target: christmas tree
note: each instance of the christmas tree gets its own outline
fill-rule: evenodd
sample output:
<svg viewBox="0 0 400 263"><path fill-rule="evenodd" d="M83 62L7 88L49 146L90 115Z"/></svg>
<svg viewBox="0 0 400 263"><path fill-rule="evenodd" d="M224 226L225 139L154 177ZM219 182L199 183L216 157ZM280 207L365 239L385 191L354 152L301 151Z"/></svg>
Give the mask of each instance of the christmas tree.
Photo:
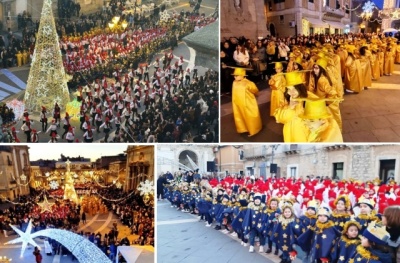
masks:
<svg viewBox="0 0 400 263"><path fill-rule="evenodd" d="M64 199L68 199L73 202L76 203L78 203L79 202L78 197L75 190L74 185L74 180L71 175L70 168L70 164L72 163L68 160L66 161L67 169L65 176L64 193Z"/></svg>
<svg viewBox="0 0 400 263"><path fill-rule="evenodd" d="M64 70L61 52L59 46L59 39L56 30L51 4L52 0L44 0L40 23L36 41L34 53L32 59L31 68L28 79L24 100L26 108L31 111L40 111L42 105L49 109L52 109L56 102L63 110L70 99L67 84L67 77Z"/></svg>

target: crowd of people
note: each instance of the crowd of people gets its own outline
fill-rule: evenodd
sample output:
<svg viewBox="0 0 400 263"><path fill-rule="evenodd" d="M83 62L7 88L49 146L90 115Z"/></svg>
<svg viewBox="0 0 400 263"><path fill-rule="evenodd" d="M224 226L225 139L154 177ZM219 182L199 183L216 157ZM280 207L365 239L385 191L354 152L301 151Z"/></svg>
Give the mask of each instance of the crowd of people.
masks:
<svg viewBox="0 0 400 263"><path fill-rule="evenodd" d="M365 262L395 262L399 260L398 250L400 243L400 186L394 180L384 183L377 179L366 182L355 180L334 180L318 176L309 176L305 179L283 178L263 178L251 176L229 175L222 179L203 177L199 179L188 176L179 176L180 172L174 175L170 173L162 174L159 180L165 182L161 185L157 184L158 197L164 198L170 201L172 207L180 211L199 215L200 221L204 220L207 227L215 226L214 228L235 237L245 247L249 246L249 252L255 252L256 238L259 244L259 253L273 253L280 256L282 263L291 262L297 257L306 263L327 262Z"/></svg>
<svg viewBox="0 0 400 263"><path fill-rule="evenodd" d="M287 38L278 38L272 37L260 38L255 42L249 39L241 38L232 38L222 43L221 50L221 93L232 92L233 110L237 133L243 133L247 132L251 137L261 131L262 125L261 115L255 97L258 93L258 88L252 80L266 79L271 90L270 105L270 116L274 117L277 122L284 124L283 135L285 142L342 142L342 120L340 110L340 104L344 99L344 94L357 94L371 87L372 81L376 81L383 76L391 76L394 70L394 63L400 63L400 33L393 37L375 33L357 34L350 33L339 35L318 34L311 36L302 36ZM231 68L235 68L233 75Z"/></svg>
<svg viewBox="0 0 400 263"><path fill-rule="evenodd" d="M102 201L109 211L113 211L118 217L120 222L125 225L129 226L132 230L131 234L136 234L138 238L130 241L126 236L121 237L117 221L113 222L112 226L109 232L104 234L99 233L79 231L83 224L86 224L86 213L93 215L95 214L88 202L93 201L93 196L87 197L82 205L73 203L68 200L56 199L48 210L44 210L41 204L46 194L42 191L37 191L31 188L31 195L27 196L21 196L13 201L6 201L13 203L9 208L0 210L0 229L6 238L11 230L10 224L18 226L23 231L25 231L31 219L33 232L39 231L48 228L64 229L83 236L98 246L113 262L119 255L117 255L117 247L120 245L129 245L133 244L154 246L154 211L153 206L145 206L140 195L124 193L114 187L109 187L99 191L100 195L95 198L97 202L101 196ZM60 243L51 239L47 239L51 246L51 254L70 255L74 259L76 258ZM103 212L100 204L97 213Z"/></svg>
<svg viewBox="0 0 400 263"><path fill-rule="evenodd" d="M186 63L182 55L174 53L173 48L177 45L177 41L186 35L215 21L215 18L186 12L174 13L168 21L160 21L158 16L141 17L140 23L131 23L124 31L112 31L106 27L106 22L111 20L113 16L120 16L120 21L129 20L128 15L123 14L124 4L114 1L118 7L105 9L97 15L81 16L78 21L58 21L57 30L61 37L60 43L65 70L73 77L68 85L71 93L75 94L80 105L79 119L83 137L75 136L77 127L73 127L70 122L73 116L61 116L58 103L51 109L42 108L40 120L42 128L34 128L31 120L24 114L22 131L26 134L26 142L39 142L44 133L48 134L50 143L65 140L69 142L93 142L95 133L104 133L104 142L213 142L218 141L218 72L209 70L204 74L199 74L197 66L185 67ZM35 31L24 31L23 42L34 52ZM17 142L22 140L18 135L18 131L10 130L9 142ZM166 49L164 56L156 56L162 49ZM64 130L61 136L57 131L61 126Z"/></svg>

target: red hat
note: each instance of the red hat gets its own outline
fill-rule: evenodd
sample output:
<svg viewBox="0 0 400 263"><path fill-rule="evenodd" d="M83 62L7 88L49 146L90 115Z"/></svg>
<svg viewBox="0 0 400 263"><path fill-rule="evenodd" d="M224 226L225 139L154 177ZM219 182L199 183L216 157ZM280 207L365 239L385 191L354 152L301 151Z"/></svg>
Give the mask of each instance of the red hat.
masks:
<svg viewBox="0 0 400 263"><path fill-rule="evenodd" d="M42 110L46 110L46 107L44 106L42 106Z"/></svg>
<svg viewBox="0 0 400 263"><path fill-rule="evenodd" d="M32 132L35 133L38 131L36 129L32 129Z"/></svg>
<svg viewBox="0 0 400 263"><path fill-rule="evenodd" d="M69 117L69 115L67 111L65 114L66 117Z"/></svg>
<svg viewBox="0 0 400 263"><path fill-rule="evenodd" d="M71 126L70 125L68 130L72 132L73 131L73 127Z"/></svg>
<svg viewBox="0 0 400 263"><path fill-rule="evenodd" d="M14 131L17 129L14 127L12 127L11 130Z"/></svg>

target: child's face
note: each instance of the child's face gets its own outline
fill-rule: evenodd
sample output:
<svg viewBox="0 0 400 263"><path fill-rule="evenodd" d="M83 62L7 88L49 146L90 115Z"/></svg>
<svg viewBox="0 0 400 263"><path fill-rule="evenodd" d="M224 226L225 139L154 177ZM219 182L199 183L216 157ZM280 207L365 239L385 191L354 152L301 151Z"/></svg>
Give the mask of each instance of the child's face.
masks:
<svg viewBox="0 0 400 263"><path fill-rule="evenodd" d="M318 217L318 221L321 223L326 223L328 221L328 217L324 215L319 215Z"/></svg>
<svg viewBox="0 0 400 263"><path fill-rule="evenodd" d="M358 228L355 226L353 225L349 227L347 231L347 236L350 238L356 238L358 235Z"/></svg>
<svg viewBox="0 0 400 263"><path fill-rule="evenodd" d="M292 211L288 208L287 207L284 211L284 217L286 218L290 218L292 215Z"/></svg>
<svg viewBox="0 0 400 263"><path fill-rule="evenodd" d="M315 131L319 128L326 123L326 119L305 119L304 121L305 125L309 128L311 132Z"/></svg>
<svg viewBox="0 0 400 263"><path fill-rule="evenodd" d="M370 245L368 239L362 236L361 239L361 245L364 247L369 247Z"/></svg>
<svg viewBox="0 0 400 263"><path fill-rule="evenodd" d="M254 202L256 205L260 205L261 204L261 200L258 198L254 200Z"/></svg>
<svg viewBox="0 0 400 263"><path fill-rule="evenodd" d="M360 213L363 214L369 214L371 211L371 209L368 205L364 204L360 204Z"/></svg>
<svg viewBox="0 0 400 263"><path fill-rule="evenodd" d="M345 210L345 206L344 202L340 200L340 201L337 202L336 209L339 211L344 211Z"/></svg>
<svg viewBox="0 0 400 263"><path fill-rule="evenodd" d="M236 81L239 81L244 79L244 76L240 76L236 75L234 77Z"/></svg>
<svg viewBox="0 0 400 263"><path fill-rule="evenodd" d="M277 207L277 201L271 201L270 204L270 208L272 209L276 209Z"/></svg>
<svg viewBox="0 0 400 263"><path fill-rule="evenodd" d="M307 213L311 215L315 215L316 213L317 212L313 209L309 208L308 210L307 208Z"/></svg>

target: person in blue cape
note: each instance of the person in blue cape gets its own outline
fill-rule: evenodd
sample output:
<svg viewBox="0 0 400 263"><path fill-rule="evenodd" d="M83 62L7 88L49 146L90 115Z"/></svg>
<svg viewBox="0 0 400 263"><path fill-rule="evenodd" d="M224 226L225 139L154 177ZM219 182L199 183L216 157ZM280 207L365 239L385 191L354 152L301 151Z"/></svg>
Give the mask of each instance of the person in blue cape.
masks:
<svg viewBox="0 0 400 263"><path fill-rule="evenodd" d="M263 252L263 248L265 244L265 239L262 233L263 224L262 223L262 217L265 206L261 201L262 197L261 194L258 193L253 196L253 202L249 203L243 223L243 229L245 235L249 234L249 238L250 244L249 252L254 252L255 237L258 236L260 241L260 252Z"/></svg>
<svg viewBox="0 0 400 263"><path fill-rule="evenodd" d="M359 233L361 227L359 223L353 220L350 220L345 223L342 231L342 235L332 251L332 262L336 262L341 263L348 262L355 253L357 246L361 244Z"/></svg>
<svg viewBox="0 0 400 263"><path fill-rule="evenodd" d="M248 199L247 189L243 187L240 191L240 193L237 198L240 205L238 209L239 211L235 218L233 220L231 226L232 224L232 229L237 233L237 237L241 240L241 245L246 246L248 245L248 240L245 235L243 229L243 222L245 218L247 212L249 200Z"/></svg>

